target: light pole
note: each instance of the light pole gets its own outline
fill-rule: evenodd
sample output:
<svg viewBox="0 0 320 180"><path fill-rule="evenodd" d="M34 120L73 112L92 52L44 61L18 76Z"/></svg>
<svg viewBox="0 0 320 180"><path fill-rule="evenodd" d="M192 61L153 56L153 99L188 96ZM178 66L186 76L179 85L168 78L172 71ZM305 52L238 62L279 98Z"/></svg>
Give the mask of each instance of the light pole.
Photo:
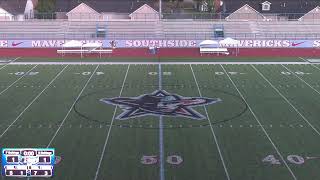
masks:
<svg viewBox="0 0 320 180"><path fill-rule="evenodd" d="M162 17L162 0L159 0L159 18L161 21Z"/></svg>

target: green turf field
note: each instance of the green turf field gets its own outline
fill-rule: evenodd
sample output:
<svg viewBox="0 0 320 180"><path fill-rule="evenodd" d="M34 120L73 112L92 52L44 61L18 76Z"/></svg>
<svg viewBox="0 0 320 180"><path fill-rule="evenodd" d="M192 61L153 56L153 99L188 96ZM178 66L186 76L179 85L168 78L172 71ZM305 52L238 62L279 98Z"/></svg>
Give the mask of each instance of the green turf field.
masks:
<svg viewBox="0 0 320 180"><path fill-rule="evenodd" d="M167 57L162 57L160 58L156 56L149 58L131 57L123 58L123 57L91 58L86 57L82 59L80 59L76 57L66 57L52 58L30 57L16 58L16 62L57 62L61 61L76 62L132 62L258 62L256 61L263 62L305 62L305 60L301 58L297 57L271 57L273 56L267 57L224 57L226 56L217 57L211 58L213 57L205 57L205 56L198 59L187 57L177 57L173 58ZM5 58L8 60L14 60L11 58Z"/></svg>
<svg viewBox="0 0 320 180"><path fill-rule="evenodd" d="M320 104L320 65L296 63L298 64L253 64L242 65L238 64L184 65L152 64L92 65L5 65L0 65L0 143L1 147L19 148L40 147L54 147L57 155L62 157L62 161L56 165L54 180L297 180L313 180L320 179ZM130 107L125 108L101 101L104 98L126 97L131 98L153 93L160 89L171 95L175 94L188 103L188 97L219 98L220 102L188 108L194 113L204 119L173 115L157 115L142 108L142 103L135 115L121 120L117 119L125 112L130 111ZM178 112L188 114L184 108ZM173 104L164 107L177 108ZM1 179L16 179L3 177Z"/></svg>

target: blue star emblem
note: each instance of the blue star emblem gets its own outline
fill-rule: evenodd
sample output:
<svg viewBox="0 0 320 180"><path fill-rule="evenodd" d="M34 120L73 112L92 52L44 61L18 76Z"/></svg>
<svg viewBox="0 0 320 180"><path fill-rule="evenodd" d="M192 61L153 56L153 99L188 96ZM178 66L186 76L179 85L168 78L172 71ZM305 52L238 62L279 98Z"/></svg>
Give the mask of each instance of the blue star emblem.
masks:
<svg viewBox="0 0 320 180"><path fill-rule="evenodd" d="M193 97L185 97L175 94L171 94L163 90L157 90L150 94L146 94L136 97L125 97L107 98L103 98L99 100L102 102L108 104L119 106L123 111L121 114L116 117L116 119L121 120L149 115L158 116L186 117L198 120L207 118L192 108L193 107L207 105L217 103L223 101L219 98Z"/></svg>

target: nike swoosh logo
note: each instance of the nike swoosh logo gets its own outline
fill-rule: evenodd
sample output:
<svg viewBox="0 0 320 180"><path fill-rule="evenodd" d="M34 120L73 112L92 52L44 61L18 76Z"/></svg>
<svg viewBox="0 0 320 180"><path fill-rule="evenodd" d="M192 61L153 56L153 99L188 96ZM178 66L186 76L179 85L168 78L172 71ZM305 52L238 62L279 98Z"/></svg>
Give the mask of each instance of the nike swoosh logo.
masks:
<svg viewBox="0 0 320 180"><path fill-rule="evenodd" d="M305 42L296 43L292 42L292 46L294 47L299 45L305 43Z"/></svg>
<svg viewBox="0 0 320 180"><path fill-rule="evenodd" d="M15 47L23 43L24 42L20 42L18 43L12 42L12 46Z"/></svg>

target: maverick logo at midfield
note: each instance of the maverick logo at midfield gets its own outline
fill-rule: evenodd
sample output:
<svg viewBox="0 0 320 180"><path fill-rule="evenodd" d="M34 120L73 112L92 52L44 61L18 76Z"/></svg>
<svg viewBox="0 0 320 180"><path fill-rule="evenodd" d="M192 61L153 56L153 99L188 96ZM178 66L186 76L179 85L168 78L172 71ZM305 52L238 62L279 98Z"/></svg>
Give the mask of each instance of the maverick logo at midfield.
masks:
<svg viewBox="0 0 320 180"><path fill-rule="evenodd" d="M128 97L106 98L100 99L100 101L105 103L114 105L118 105L122 108L123 112L116 118L120 120L148 115L154 115L158 116L162 115L166 116L185 117L199 120L205 118L204 116L191 108L196 106L205 105L221 102L222 100L218 98L191 97L183 97L179 95L175 94L171 94L163 90L157 90L150 94L145 94L138 97Z"/></svg>

